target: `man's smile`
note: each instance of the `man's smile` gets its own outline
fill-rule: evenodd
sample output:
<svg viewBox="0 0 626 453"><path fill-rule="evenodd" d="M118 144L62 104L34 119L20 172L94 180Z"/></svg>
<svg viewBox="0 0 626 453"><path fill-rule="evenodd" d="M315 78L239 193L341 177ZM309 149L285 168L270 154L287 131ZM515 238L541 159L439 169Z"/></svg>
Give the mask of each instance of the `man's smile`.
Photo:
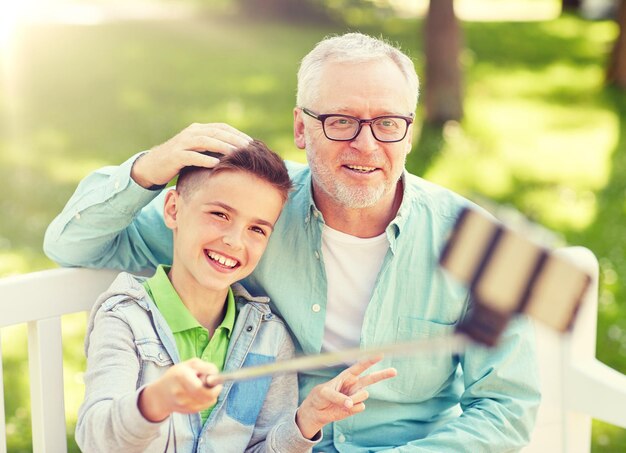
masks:
<svg viewBox="0 0 626 453"><path fill-rule="evenodd" d="M367 166L355 165L344 165L344 167L352 171L360 173L371 173L379 169L376 167Z"/></svg>

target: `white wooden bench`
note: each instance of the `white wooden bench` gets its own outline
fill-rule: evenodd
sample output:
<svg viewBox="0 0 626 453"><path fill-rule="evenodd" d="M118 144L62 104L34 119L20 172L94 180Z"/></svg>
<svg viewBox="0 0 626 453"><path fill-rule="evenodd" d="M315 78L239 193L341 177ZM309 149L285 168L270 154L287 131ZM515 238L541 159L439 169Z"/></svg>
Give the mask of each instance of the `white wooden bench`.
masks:
<svg viewBox="0 0 626 453"><path fill-rule="evenodd" d="M595 277L594 285L588 293L572 334L563 338L538 326L538 347L544 397L532 442L524 451L528 453L564 452L573 453L590 451L592 417L626 428L626 377L598 362L595 357L595 343L597 308L597 286L598 266L595 257L587 249L577 247L564 249L565 253L587 266ZM98 295L106 289L117 273L116 271L77 269L56 269L0 279L0 328L27 322L28 330L33 452L67 452L63 381L61 316L82 311L88 311ZM7 452L3 384L0 389L0 453Z"/></svg>
<svg viewBox="0 0 626 453"><path fill-rule="evenodd" d="M72 269L56 269L0 279L0 328L18 324L27 323L28 329L28 355L30 379L33 452L67 452L63 375L61 327L61 316L84 311L89 311L99 294L105 290L119 272L104 270ZM6 453L6 422L4 406L4 384L0 389L0 453ZM0 372L3 365L0 360Z"/></svg>
<svg viewBox="0 0 626 453"><path fill-rule="evenodd" d="M572 332L564 337L537 325L537 345L542 387L542 400L534 433L530 445L524 449L524 453L541 453L552 452L575 453L589 453L591 444L591 419L595 418L626 429L626 376L612 369L596 359L596 335L598 300L598 263L592 252L582 247L569 247L559 251L586 268L593 277L593 281L585 297Z"/></svg>

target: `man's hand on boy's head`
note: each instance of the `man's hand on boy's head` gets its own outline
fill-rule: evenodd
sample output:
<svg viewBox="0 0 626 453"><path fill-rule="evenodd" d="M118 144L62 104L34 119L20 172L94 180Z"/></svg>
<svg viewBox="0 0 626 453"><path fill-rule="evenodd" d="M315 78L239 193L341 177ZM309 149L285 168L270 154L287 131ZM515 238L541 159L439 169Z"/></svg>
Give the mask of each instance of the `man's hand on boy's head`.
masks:
<svg viewBox="0 0 626 453"><path fill-rule="evenodd" d="M397 373L394 368L389 368L361 376L369 368L380 361L383 357L379 356L374 358L362 360L351 366L329 381L314 387L298 409L296 413L296 423L305 438L313 438L326 424L343 419L365 410L364 401L370 396L365 389L368 386L389 378L395 377Z"/></svg>
<svg viewBox="0 0 626 453"><path fill-rule="evenodd" d="M206 362L197 358L193 358L175 365L168 369L164 375L157 380L147 385L140 394L138 401L139 410L146 419L153 422L159 422L165 419L174 412L183 413L192 413L199 412L216 403L218 396L222 389L222 385L218 385L208 388L205 384L206 375L218 373L218 369L214 364Z"/></svg>
<svg viewBox="0 0 626 453"><path fill-rule="evenodd" d="M224 154L228 154L236 149L247 145L252 139L242 132L229 125L222 123L214 123L204 124L194 123L166 142L153 148L135 161L131 171L131 177L135 182L145 188L166 184L174 178L184 166L214 167L219 160L202 154L199 151L212 151Z"/></svg>

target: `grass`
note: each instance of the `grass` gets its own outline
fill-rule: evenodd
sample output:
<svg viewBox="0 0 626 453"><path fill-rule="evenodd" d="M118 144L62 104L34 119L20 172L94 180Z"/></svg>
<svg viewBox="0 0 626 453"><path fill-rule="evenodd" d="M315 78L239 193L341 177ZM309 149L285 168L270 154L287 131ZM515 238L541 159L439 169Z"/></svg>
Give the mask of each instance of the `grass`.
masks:
<svg viewBox="0 0 626 453"><path fill-rule="evenodd" d="M0 175L4 189L0 204L0 275L29 272L54 266L40 251L46 225L61 209L82 177L97 167L119 163L136 152L162 142L192 122L225 121L263 140L290 159L303 160L304 156L292 145L291 124L295 92L295 73L300 59L321 37L344 28L243 22L220 18L204 17L187 21L119 22L94 26L40 25L21 30L12 60L3 60L4 85L0 85L1 130L0 135ZM598 342L598 357L615 368L626 373L626 243L621 225L626 211L626 95L603 88L603 67L617 27L610 22L586 22L569 15L549 22L497 22L464 24L467 49L463 55L466 85L466 120L440 130L423 128L407 165L413 171L473 198L485 197L514 207L557 232L570 243L586 245L596 253L602 265ZM11 429L9 451L29 451L28 395L22 377L26 372L24 328L13 328L2 331L8 421ZM73 425L82 395L81 385L83 319L74 317L64 321L68 422ZM360 28L372 34L383 33L410 52L422 74L420 21L389 18ZM626 447L626 431L596 422L594 426L594 451L623 451Z"/></svg>

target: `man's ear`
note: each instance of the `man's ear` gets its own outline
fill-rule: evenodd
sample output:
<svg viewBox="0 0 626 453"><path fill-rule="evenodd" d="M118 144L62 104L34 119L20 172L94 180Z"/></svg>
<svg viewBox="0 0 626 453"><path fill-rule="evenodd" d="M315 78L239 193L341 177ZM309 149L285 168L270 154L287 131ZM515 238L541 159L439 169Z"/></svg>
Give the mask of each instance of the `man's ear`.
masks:
<svg viewBox="0 0 626 453"><path fill-rule="evenodd" d="M406 154L408 154L411 152L412 148L413 133L414 133L413 127L413 123L411 123L408 128L407 135L408 135L407 140L407 146L408 148Z"/></svg>
<svg viewBox="0 0 626 453"><path fill-rule="evenodd" d="M174 231L177 229L177 217L180 199L180 195L177 190L173 189L167 192L164 204L164 210L163 214L165 223L167 227Z"/></svg>
<svg viewBox="0 0 626 453"><path fill-rule="evenodd" d="M294 115L294 142L296 146L300 149L305 149L306 144L304 131L305 127L303 117L302 110L296 107L293 111Z"/></svg>

